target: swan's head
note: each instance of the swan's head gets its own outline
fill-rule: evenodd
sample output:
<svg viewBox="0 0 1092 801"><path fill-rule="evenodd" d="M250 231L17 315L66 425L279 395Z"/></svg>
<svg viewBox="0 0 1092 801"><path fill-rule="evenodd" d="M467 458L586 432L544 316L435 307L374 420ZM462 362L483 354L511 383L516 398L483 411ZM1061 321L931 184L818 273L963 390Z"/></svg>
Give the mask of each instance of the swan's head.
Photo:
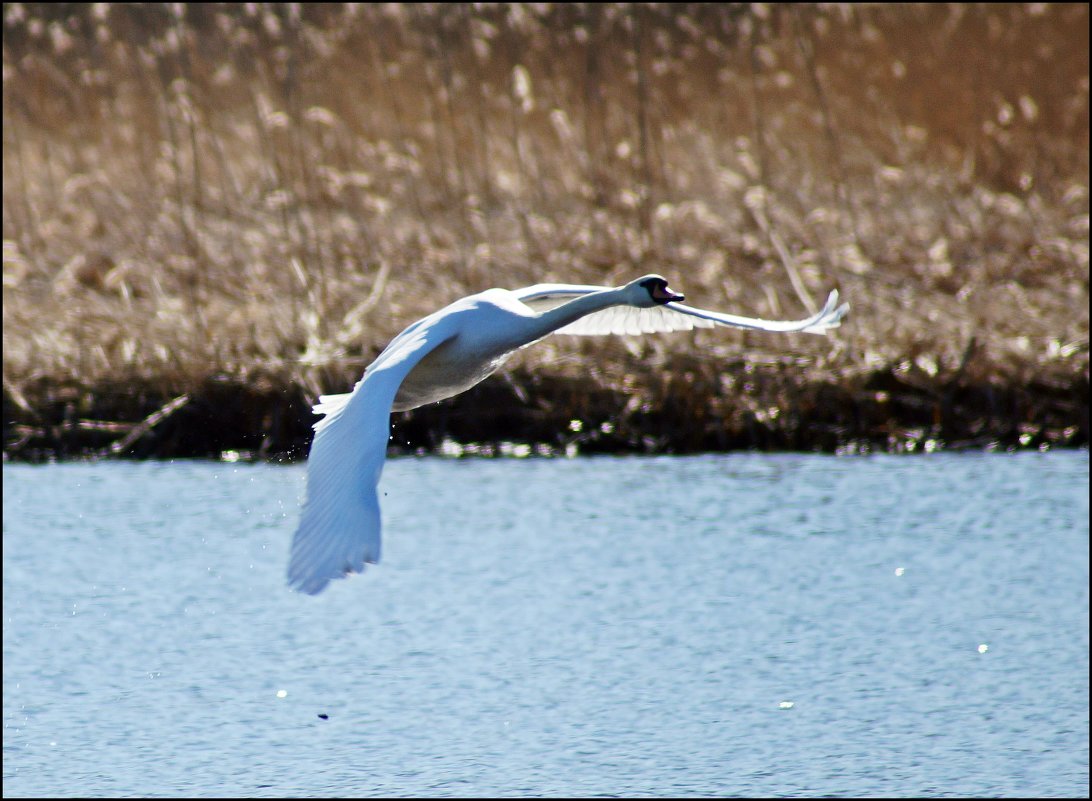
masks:
<svg viewBox="0 0 1092 801"><path fill-rule="evenodd" d="M627 289L631 290L631 294L634 298L633 305L643 308L648 308L674 301L683 301L684 295L673 292L668 286L667 280L658 275L652 274L638 279L630 284Z"/></svg>

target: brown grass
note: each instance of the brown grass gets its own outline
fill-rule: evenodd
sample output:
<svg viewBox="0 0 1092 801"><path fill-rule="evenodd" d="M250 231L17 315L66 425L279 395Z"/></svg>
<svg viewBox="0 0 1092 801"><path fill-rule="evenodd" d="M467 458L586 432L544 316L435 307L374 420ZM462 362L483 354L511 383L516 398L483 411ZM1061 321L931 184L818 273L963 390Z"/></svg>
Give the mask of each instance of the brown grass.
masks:
<svg viewBox="0 0 1092 801"><path fill-rule="evenodd" d="M576 418L620 446L652 450L739 447L843 447L856 437L888 448L922 440L1086 444L1088 427L1088 5L745 5L727 4L338 5L8 4L4 6L3 313L5 454L17 455L94 419L135 422L182 393L203 400L206 427L227 407L265 453L305 446L308 400L321 391L345 391L388 339L410 321L455 298L484 288L550 281L616 284L650 270L667 275L696 305L765 317L800 317L837 285L854 309L831 338L706 331L633 341L554 338L522 353L481 392L524 410L505 431L532 440ZM503 413L465 423L459 400L405 417L403 430L433 421L407 443L437 444L437 428L479 439Z"/></svg>

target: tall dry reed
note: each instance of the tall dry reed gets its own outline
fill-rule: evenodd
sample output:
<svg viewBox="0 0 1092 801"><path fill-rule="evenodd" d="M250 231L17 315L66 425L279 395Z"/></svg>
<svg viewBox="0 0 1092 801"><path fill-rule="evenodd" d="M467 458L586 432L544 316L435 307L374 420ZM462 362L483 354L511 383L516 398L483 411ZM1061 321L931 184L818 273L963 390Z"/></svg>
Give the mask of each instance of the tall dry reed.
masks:
<svg viewBox="0 0 1092 801"><path fill-rule="evenodd" d="M3 313L5 416L30 414L62 389L86 400L111 388L139 385L171 398L214 378L319 391L345 390L389 338L411 320L459 296L485 288L548 281L615 284L650 270L666 275L697 305L766 317L801 317L837 285L854 306L846 325L831 337L780 337L721 330L632 341L550 340L517 356L500 381L587 379L587 389L624 391L636 411L689 403L692 415L766 414L802 400L781 384L827 382L859 394L876 373L935 388L957 379L979 385L1088 384L1088 5L501 4L9 4L4 5Z"/></svg>

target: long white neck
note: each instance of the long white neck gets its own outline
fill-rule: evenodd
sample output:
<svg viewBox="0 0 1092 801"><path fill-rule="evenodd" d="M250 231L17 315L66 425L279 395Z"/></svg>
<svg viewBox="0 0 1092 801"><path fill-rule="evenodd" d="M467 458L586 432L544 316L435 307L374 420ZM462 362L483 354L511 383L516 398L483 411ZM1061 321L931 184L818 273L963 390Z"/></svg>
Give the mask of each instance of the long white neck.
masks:
<svg viewBox="0 0 1092 801"><path fill-rule="evenodd" d="M625 291L626 287L608 289L581 296L559 306L541 313L533 318L528 331L532 335L528 342L534 342L565 326L593 313L614 306L627 304Z"/></svg>

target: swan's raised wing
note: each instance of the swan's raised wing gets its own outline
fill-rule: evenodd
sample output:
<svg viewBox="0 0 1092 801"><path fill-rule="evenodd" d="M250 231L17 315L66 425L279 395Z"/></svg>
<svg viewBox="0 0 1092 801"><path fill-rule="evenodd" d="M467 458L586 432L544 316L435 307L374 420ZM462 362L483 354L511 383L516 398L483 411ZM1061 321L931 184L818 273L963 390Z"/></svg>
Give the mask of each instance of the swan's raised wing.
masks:
<svg viewBox="0 0 1092 801"><path fill-rule="evenodd" d="M576 335L595 335L618 334L635 335L687 330L698 327L711 328L718 325L773 332L800 332L823 334L830 329L838 326L849 308L848 302L838 305L838 290L832 290L822 311L808 318L797 321L772 321L698 309L678 302L672 302L651 308L638 308L627 306L616 306L593 313L559 329L556 333ZM602 291L608 287L582 285L541 284L512 291L516 298L537 312L547 311L582 295Z"/></svg>
<svg viewBox="0 0 1092 801"><path fill-rule="evenodd" d="M817 313L805 319L796 321L773 321L702 310L674 302L665 305L669 310L692 316L696 319L711 321L715 324L747 329L751 329L772 332L800 332L818 334L825 334L829 329L839 327L842 319L850 308L848 303L839 304L839 291L835 289L830 292L824 307Z"/></svg>
<svg viewBox="0 0 1092 801"><path fill-rule="evenodd" d="M385 459L391 407L400 383L424 356L455 334L451 320L440 317L422 320L395 338L366 371L350 394L321 396L313 412L326 415L314 425L315 435L308 458L306 499L292 543L287 578L291 587L309 594L319 594L331 580L364 570L364 564L379 562L381 521L376 489Z"/></svg>

